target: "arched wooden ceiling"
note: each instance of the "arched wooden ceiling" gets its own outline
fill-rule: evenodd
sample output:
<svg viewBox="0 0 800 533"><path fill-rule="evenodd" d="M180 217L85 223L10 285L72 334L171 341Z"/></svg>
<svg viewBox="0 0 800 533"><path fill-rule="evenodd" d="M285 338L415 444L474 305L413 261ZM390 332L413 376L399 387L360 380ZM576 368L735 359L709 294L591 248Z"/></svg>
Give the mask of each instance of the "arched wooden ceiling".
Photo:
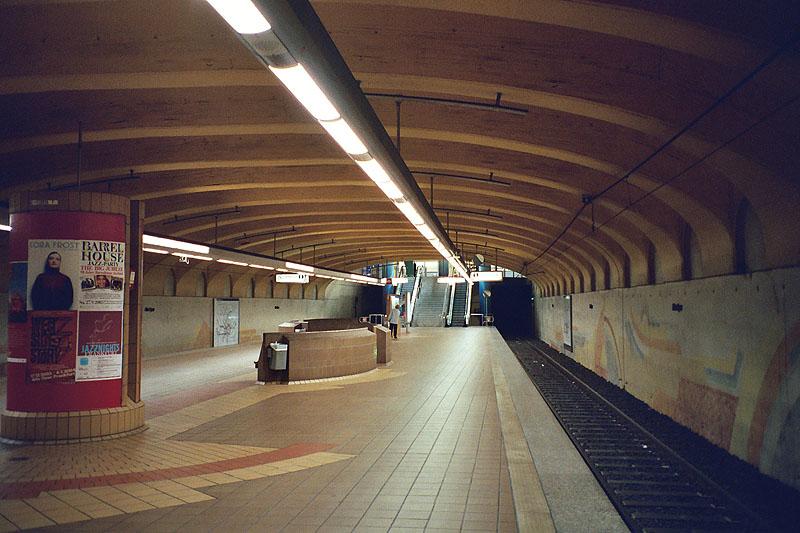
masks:
<svg viewBox="0 0 800 533"><path fill-rule="evenodd" d="M433 181L433 207L468 256L479 251L501 265L527 274L544 291L581 291L736 272L737 218L745 205L763 235L763 269L800 264L800 136L796 133L800 115L800 56L797 43L800 14L798 2L773 0L755 2L624 0L593 1L533 0L317 0L313 6L365 92L491 103L525 109L524 114L406 99L400 105L400 152L429 200ZM78 123L82 127L81 188L108 191L146 201L146 231L224 245L349 270L370 262L435 257L436 253L264 67L244 48L224 21L202 0L0 0L0 184L5 198L15 191L76 186ZM397 128L396 100L372 96L369 100L393 139ZM673 136L710 108L705 117L664 146Z"/></svg>

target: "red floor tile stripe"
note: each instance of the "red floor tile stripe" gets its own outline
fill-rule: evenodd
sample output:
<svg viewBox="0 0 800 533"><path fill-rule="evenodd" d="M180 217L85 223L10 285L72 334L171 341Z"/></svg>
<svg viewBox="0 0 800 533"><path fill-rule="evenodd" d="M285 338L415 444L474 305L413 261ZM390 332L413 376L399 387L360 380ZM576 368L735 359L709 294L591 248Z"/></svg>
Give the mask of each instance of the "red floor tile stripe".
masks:
<svg viewBox="0 0 800 533"><path fill-rule="evenodd" d="M155 481L195 475L219 473L224 471L255 466L303 456L328 450L334 445L321 443L298 443L290 446L273 451L261 453L249 456L218 461L185 467L178 467L126 474L119 474L68 479L59 479L13 483L0 483L0 499L14 499L35 497L44 491L114 485L123 483Z"/></svg>

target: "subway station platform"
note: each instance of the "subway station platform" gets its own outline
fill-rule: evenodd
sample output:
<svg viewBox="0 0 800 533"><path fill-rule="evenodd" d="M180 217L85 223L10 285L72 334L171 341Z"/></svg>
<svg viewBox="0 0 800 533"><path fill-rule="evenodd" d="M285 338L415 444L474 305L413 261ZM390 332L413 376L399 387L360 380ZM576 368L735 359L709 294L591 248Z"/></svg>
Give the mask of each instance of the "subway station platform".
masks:
<svg viewBox="0 0 800 533"><path fill-rule="evenodd" d="M105 531L248 531L628 531L498 332L492 328L467 328L415 328L390 343L392 364L358 376L291 385L256 385L253 364L260 347L251 345L187 353L145 361L142 386L148 430L126 438L78 444L38 446L0 445L0 531L46 527L54 529Z"/></svg>

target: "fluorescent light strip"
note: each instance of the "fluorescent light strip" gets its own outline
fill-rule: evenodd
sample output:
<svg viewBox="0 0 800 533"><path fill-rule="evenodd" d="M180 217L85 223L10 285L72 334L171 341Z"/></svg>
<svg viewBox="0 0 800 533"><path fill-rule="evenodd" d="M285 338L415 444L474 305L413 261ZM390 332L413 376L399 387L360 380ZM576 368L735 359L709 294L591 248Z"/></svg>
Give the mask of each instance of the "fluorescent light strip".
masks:
<svg viewBox="0 0 800 533"><path fill-rule="evenodd" d="M306 265L295 263L287 261L285 263L286 268L291 269L298 270L306 272L314 272L314 267Z"/></svg>
<svg viewBox="0 0 800 533"><path fill-rule="evenodd" d="M369 282L378 281L377 278L373 278L373 277L356 274L351 273L350 276L351 279L364 282Z"/></svg>
<svg viewBox="0 0 800 533"><path fill-rule="evenodd" d="M283 84L333 138L347 154L358 157L369 153L364 143L341 116L337 109L306 70L301 63L289 67L277 67L270 65L269 68ZM401 212L405 215L448 261L455 262L458 269L468 279L468 274L459 261L447 251L435 246L436 239L435 234L424 222L423 217L408 203L397 185L381 165L372 157L367 161L355 161L362 169L396 205ZM251 0L206 0L239 34L257 34L271 29L270 24ZM208 254L207 250L189 250Z"/></svg>
<svg viewBox="0 0 800 533"><path fill-rule="evenodd" d="M274 268L269 266L265 266L256 264L249 264L248 266L253 268L269 270L274 270Z"/></svg>
<svg viewBox="0 0 800 533"><path fill-rule="evenodd" d="M367 161L360 161L356 160L356 162L362 169L378 186L384 193L389 198L395 202L406 201L402 193L385 170L376 159L371 159Z"/></svg>
<svg viewBox="0 0 800 533"><path fill-rule="evenodd" d="M269 68L306 109L319 121L333 121L340 118L340 114L300 63L291 67L281 68L269 66Z"/></svg>
<svg viewBox="0 0 800 533"><path fill-rule="evenodd" d="M184 257L189 258L205 261L213 261L212 257L193 255L180 252L172 252L171 255L180 257Z"/></svg>
<svg viewBox="0 0 800 533"><path fill-rule="evenodd" d="M416 210L409 202L396 202L395 204L400 211L413 225L418 226L424 224L424 220L420 214Z"/></svg>
<svg viewBox="0 0 800 533"><path fill-rule="evenodd" d="M150 248L144 248L143 246L142 251L146 252L165 255L170 253L169 251L165 250L156 249Z"/></svg>
<svg viewBox="0 0 800 533"><path fill-rule="evenodd" d="M417 229L423 237L430 241L437 240L436 236L432 229L426 224L416 226Z"/></svg>
<svg viewBox="0 0 800 533"><path fill-rule="evenodd" d="M12 227L10 225L6 225L0 224L0 230L9 232L12 231Z"/></svg>
<svg viewBox="0 0 800 533"><path fill-rule="evenodd" d="M217 259L216 261L221 263L234 265L241 266L248 266L248 264L244 262L241 262L224 259Z"/></svg>
<svg viewBox="0 0 800 533"><path fill-rule="evenodd" d="M319 122L323 127L340 146L346 153L352 156L365 154L369 151L357 135L353 131L344 119L340 118L332 121L321 120Z"/></svg>
<svg viewBox="0 0 800 533"><path fill-rule="evenodd" d="M210 250L209 246L200 245L171 239L163 238L145 234L143 237L143 243L146 244L187 251L191 252L195 252L203 254L208 254Z"/></svg>
<svg viewBox="0 0 800 533"><path fill-rule="evenodd" d="M270 30L271 28L270 24L253 3L251 0L207 0L208 2L229 25L236 31L241 34L258 34Z"/></svg>

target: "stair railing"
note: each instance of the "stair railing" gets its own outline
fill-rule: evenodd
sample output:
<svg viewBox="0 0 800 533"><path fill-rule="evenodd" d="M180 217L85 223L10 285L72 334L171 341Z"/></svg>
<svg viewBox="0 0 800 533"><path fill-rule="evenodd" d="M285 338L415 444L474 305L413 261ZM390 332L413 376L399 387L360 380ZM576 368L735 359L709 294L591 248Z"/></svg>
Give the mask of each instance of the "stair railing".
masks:
<svg viewBox="0 0 800 533"><path fill-rule="evenodd" d="M464 320L465 318L465 326L469 326L469 320L470 314L473 282L468 280L466 288L467 291L466 296L466 301L464 313L465 315Z"/></svg>
<svg viewBox="0 0 800 533"><path fill-rule="evenodd" d="M415 276L414 286L411 293L411 297L407 314L407 320L409 327L412 323L414 309L420 288L420 284L421 276Z"/></svg>
<svg viewBox="0 0 800 533"><path fill-rule="evenodd" d="M446 326L450 324L449 323L448 309L452 310L452 304L451 291L453 286L449 284L448 288L443 291L443 297L441 309L439 316L440 316L442 325Z"/></svg>
<svg viewBox="0 0 800 533"><path fill-rule="evenodd" d="M452 326L453 311L455 299L456 291L456 284L450 284L449 298L450 296L449 306L446 318L446 326Z"/></svg>

